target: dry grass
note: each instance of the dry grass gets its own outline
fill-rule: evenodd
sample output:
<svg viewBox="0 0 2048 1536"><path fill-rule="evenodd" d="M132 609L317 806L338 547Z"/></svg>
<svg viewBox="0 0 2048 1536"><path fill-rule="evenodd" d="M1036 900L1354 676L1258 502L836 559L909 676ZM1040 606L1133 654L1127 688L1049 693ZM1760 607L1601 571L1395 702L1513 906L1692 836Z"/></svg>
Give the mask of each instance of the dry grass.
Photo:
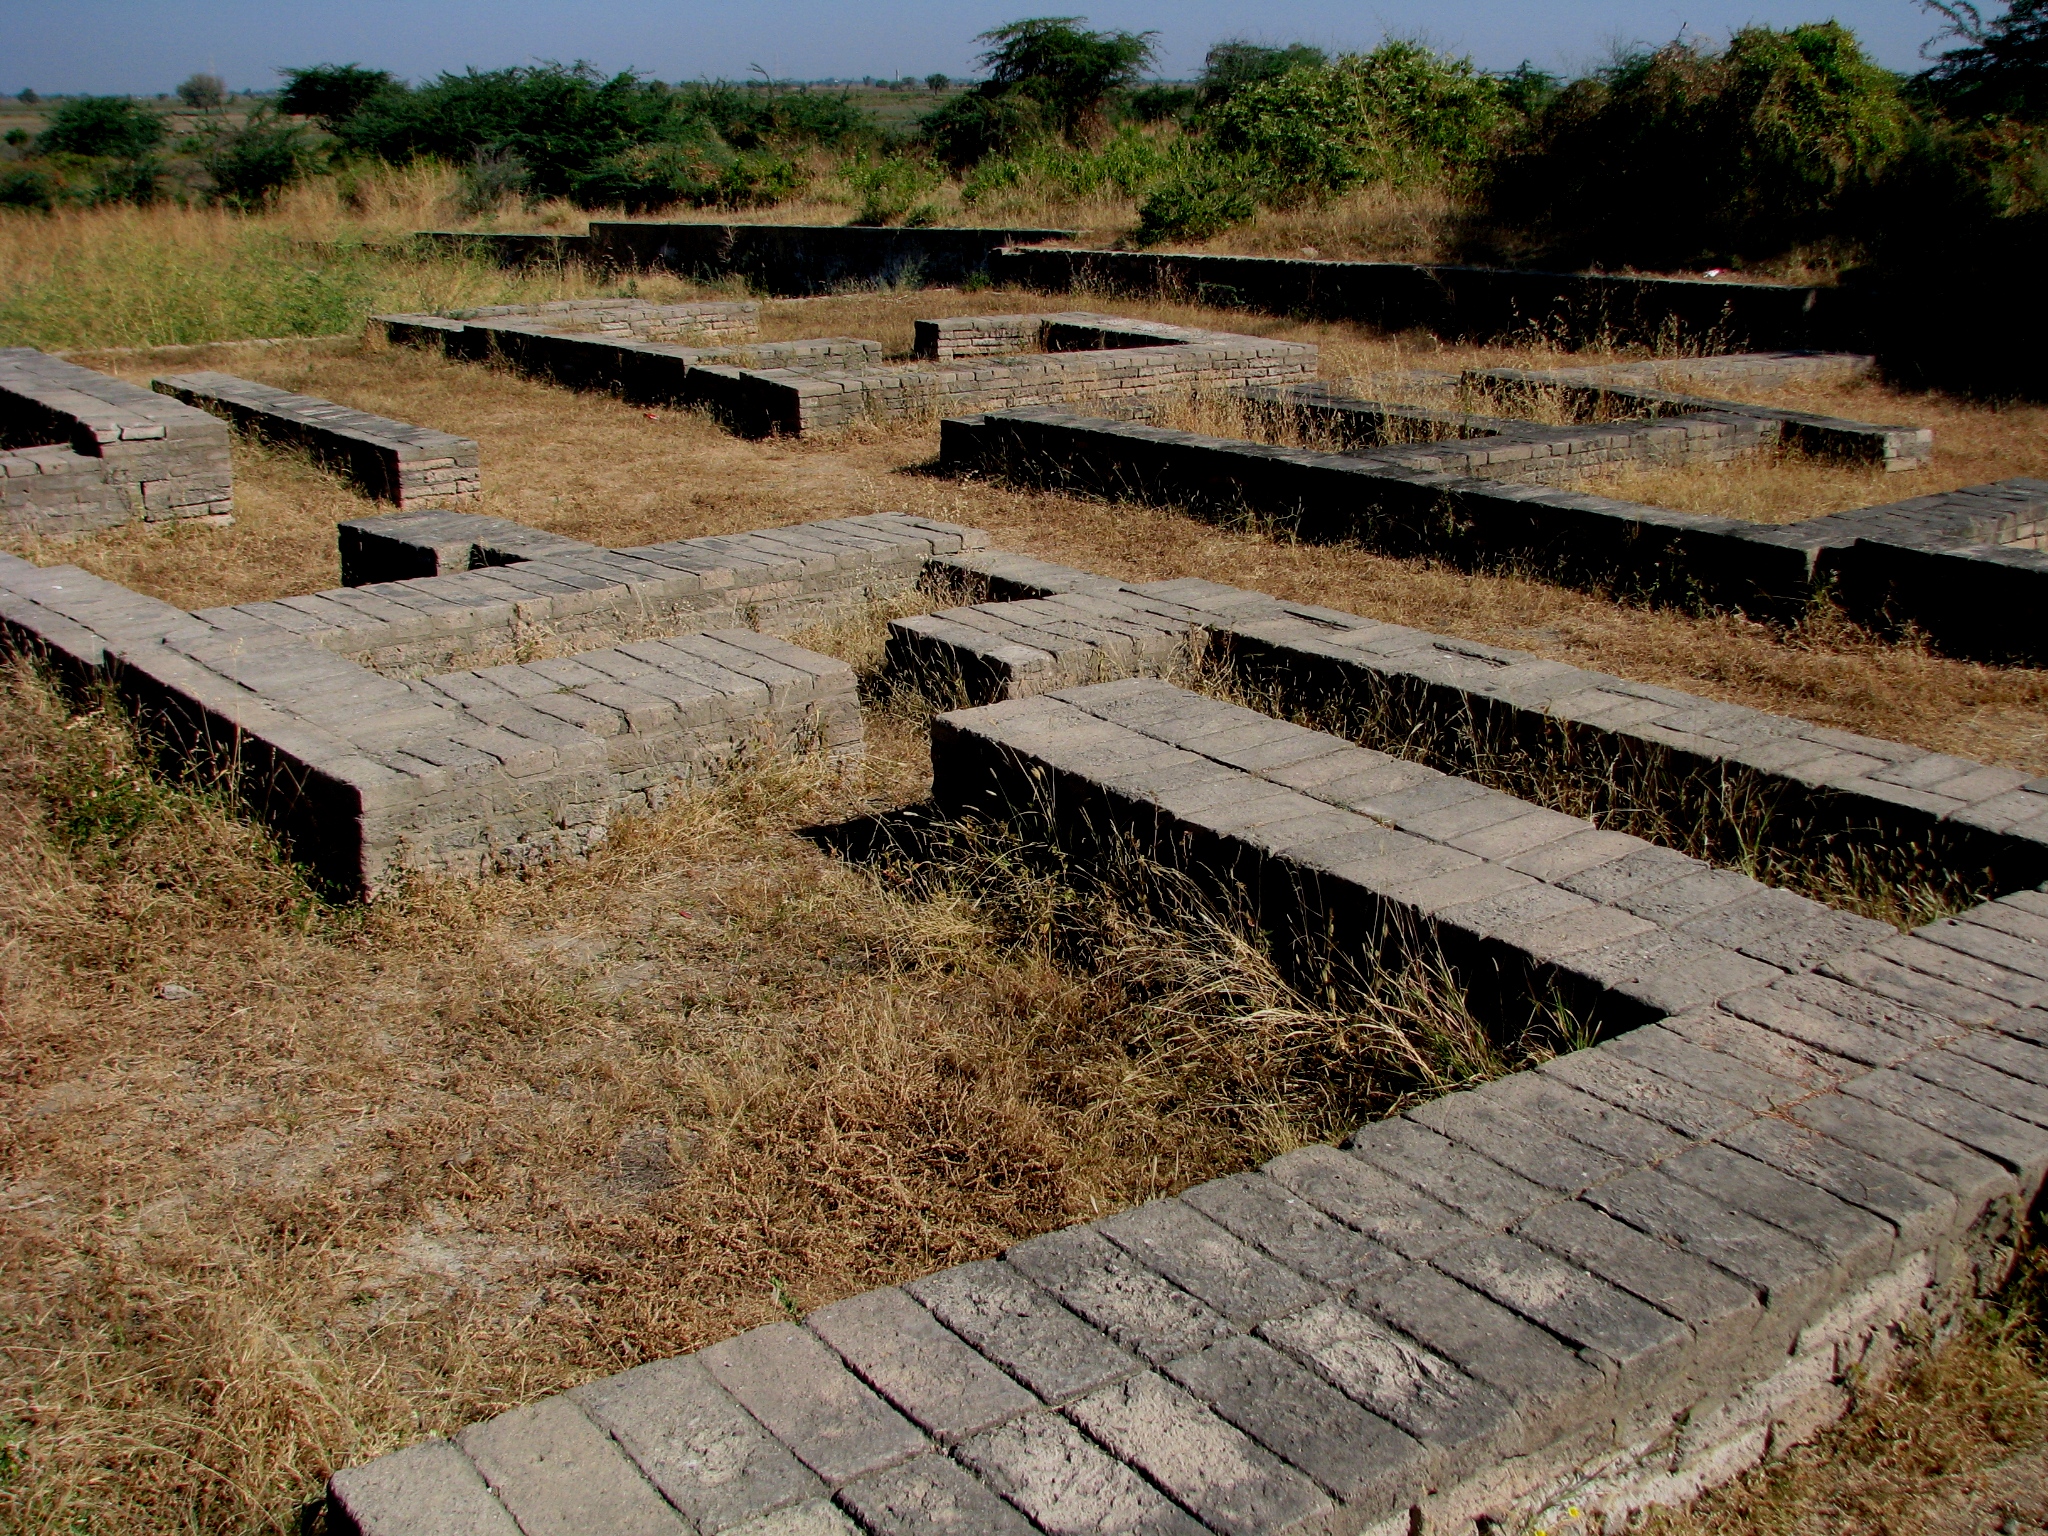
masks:
<svg viewBox="0 0 2048 1536"><path fill-rule="evenodd" d="M1051 874L995 881L989 860L955 854L946 872L833 860L797 831L916 803L924 788L914 711L870 710L871 764L847 781L804 767L752 774L621 831L592 861L469 885L423 882L368 910L323 907L242 820L123 770L124 741L103 719L75 724L20 675L0 699L0 1169L0 1530L270 1529L329 1467L566 1385L1208 1177L1513 1059L1475 1037L1427 975L1336 1009L1294 995L1228 918L1159 917ZM737 441L694 414L642 411L438 358L344 342L80 359L129 376L214 366L481 439L490 512L614 545L877 510L908 509L987 527L1004 546L1134 579L1202 575L2048 772L2048 679L1883 645L1820 619L1788 632L1223 528L1172 513L934 477L929 428L811 443ZM238 443L236 526L165 533L137 528L26 548L193 606L334 585L334 521L375 509L301 461ZM765 304L770 335L867 334L905 351L914 315L1042 307L1038 296L930 293ZM1351 329L1119 302L1117 309L1325 341L1332 355L1392 371L1532 355L1379 339ZM871 663L872 623L810 640Z"/></svg>
<svg viewBox="0 0 2048 1536"><path fill-rule="evenodd" d="M917 796L921 741L877 715L874 763L851 782L813 764L749 773L657 817L631 822L591 861L470 885L424 881L367 910L323 907L255 832L206 797L165 788L134 768L124 735L100 716L70 718L19 668L0 703L5 722L0 1176L0 1527L17 1532L275 1529L329 1468L568 1385L879 1284L993 1253L1011 1242L1236 1168L1523 1059L1492 1047L1426 974L1341 1012L1297 998L1234 921L1182 899L1157 915L1026 867L1007 846L874 872L829 858L797 831Z"/></svg>
<svg viewBox="0 0 2048 1536"><path fill-rule="evenodd" d="M1680 1511L1655 1512L1642 1526L1646 1536L1880 1536L1909 1531L1935 1536L1975 1536L2048 1527L2048 1306L2048 1260L2037 1241L1999 1307L1935 1355L1870 1393L1840 1425Z"/></svg>

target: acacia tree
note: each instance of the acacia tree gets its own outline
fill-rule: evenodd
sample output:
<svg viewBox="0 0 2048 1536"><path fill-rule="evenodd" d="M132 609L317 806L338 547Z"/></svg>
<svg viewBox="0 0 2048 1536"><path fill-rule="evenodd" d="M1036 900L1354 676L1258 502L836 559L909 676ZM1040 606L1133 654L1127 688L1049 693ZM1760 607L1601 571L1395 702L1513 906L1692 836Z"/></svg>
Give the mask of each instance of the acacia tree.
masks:
<svg viewBox="0 0 2048 1536"><path fill-rule="evenodd" d="M1964 0L1921 0L1923 7L1945 18L1949 25L1935 42L1952 39L1961 45L1942 52L1919 81L1950 113L1966 117L2001 116L2037 121L2048 116L2048 0L2013 0L2003 15L1987 23L1976 6Z"/></svg>
<svg viewBox="0 0 2048 1536"><path fill-rule="evenodd" d="M1056 135L1075 143L1092 137L1100 126L1109 97L1134 85L1153 57L1153 32L1087 31L1082 16L1023 19L983 33L976 40L988 45L980 60L988 78L920 120L922 129L940 157L961 168L1040 136Z"/></svg>

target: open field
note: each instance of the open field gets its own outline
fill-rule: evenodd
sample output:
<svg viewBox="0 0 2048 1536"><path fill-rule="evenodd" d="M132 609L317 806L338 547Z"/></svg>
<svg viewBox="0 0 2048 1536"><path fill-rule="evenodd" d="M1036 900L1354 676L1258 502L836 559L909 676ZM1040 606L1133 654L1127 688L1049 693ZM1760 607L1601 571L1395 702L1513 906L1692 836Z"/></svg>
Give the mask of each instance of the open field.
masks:
<svg viewBox="0 0 2048 1536"><path fill-rule="evenodd" d="M838 862L801 832L916 804L928 782L919 712L873 690L864 769L763 768L620 831L595 859L473 885L424 880L367 909L326 906L246 823L135 768L123 733L102 715L71 719L20 671L0 699L0 1017L0 1530L280 1529L329 1468L554 1390L1240 1167L1561 1042L1485 1043L1425 975L1336 1009L1295 996L1230 927L1174 924L1065 881L964 858L950 873ZM644 410L355 339L76 356L127 378L213 367L480 440L488 513L615 546L895 508L982 526L1003 546L1137 580L1194 574L1490 642L1869 733L2048 773L2048 673L1973 665L1873 640L1821 614L1790 630L1275 538L1172 513L936 477L930 425L819 442L739 441L695 414ZM1881 1529L1904 1488L2005 1487L1989 1469L2048 1437L2038 1300L2023 1292L2010 1322L1968 1335L1821 1445L1665 1521L1672 1532ZM8 545L190 606L313 591L338 582L333 523L378 509L293 456L236 444L236 525ZM1783 402L1937 428L1934 467L1888 478L1815 466L1672 478L1658 499L1714 511L1713 494L1793 516L2048 468L2048 410L1986 410L1864 385ZM1555 359L1212 311L1117 303L1118 311L1322 342L1325 374L1387 379L1408 369ZM1060 307L1042 295L924 293L764 303L765 336L865 335L907 352L913 317ZM482 301L504 277L453 265L407 276L416 306ZM873 669L877 622L799 638Z"/></svg>

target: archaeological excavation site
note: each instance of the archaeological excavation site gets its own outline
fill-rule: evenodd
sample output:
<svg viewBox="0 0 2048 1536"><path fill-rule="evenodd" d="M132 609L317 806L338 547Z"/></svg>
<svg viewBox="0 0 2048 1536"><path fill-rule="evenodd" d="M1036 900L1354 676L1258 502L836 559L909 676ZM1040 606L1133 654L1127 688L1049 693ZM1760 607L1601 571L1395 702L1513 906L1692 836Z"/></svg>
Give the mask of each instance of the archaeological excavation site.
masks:
<svg viewBox="0 0 2048 1536"><path fill-rule="evenodd" d="M0 641L12 663L10 775L56 807L10 923L51 974L9 1004L37 1022L10 1201L38 1222L52 1310L82 1339L144 1305L186 1319L137 1383L208 1373L205 1328L270 1341L281 1395L261 1411L299 1478L214 1492L256 1528L377 1536L1622 1532L1795 1458L1980 1327L2032 1260L2048 1137L2048 415L1900 385L1863 317L1771 285L1068 249L1036 232L799 230L749 245L623 222L490 259L594 262L601 294L374 316L363 332L277 344L0 354Z"/></svg>

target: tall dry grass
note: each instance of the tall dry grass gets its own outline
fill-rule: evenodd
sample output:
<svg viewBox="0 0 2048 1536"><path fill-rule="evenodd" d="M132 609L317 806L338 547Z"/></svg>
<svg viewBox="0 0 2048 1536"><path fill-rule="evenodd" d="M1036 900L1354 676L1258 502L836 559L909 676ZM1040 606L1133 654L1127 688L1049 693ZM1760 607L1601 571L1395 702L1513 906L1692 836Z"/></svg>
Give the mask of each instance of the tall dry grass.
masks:
<svg viewBox="0 0 2048 1536"><path fill-rule="evenodd" d="M1340 1001L1303 995L1283 977L1242 915L1183 890L1139 904L965 828L919 864L835 859L798 833L896 810L921 792L922 739L886 710L872 716L873 761L852 779L819 762L763 767L617 830L593 859L473 884L423 880L370 909L326 906L226 802L148 773L115 716L72 713L18 665L0 704L0 1438L0 1529L25 1532L281 1531L329 1469L583 1380L1183 1187L1518 1063L1545 1041L1492 1042L1429 968ZM870 656L876 636L848 625L804 639Z"/></svg>

